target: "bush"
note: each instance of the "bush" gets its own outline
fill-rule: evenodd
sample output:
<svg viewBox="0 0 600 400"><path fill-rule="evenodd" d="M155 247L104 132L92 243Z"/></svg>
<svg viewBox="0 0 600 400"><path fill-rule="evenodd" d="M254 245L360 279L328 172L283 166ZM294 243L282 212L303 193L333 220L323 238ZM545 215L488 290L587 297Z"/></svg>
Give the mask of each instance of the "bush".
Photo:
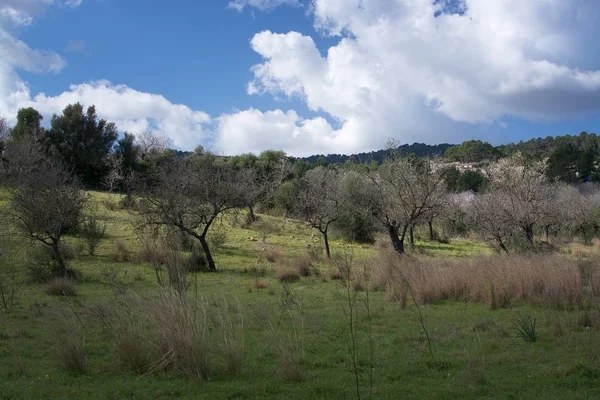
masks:
<svg viewBox="0 0 600 400"><path fill-rule="evenodd" d="M62 256L64 260L76 260L80 258L83 248L83 246L79 243L73 244L73 245L65 243L66 242L61 242L59 248ZM52 254L53 258L54 256L53 252Z"/></svg>
<svg viewBox="0 0 600 400"><path fill-rule="evenodd" d="M119 238L113 242L114 246L114 252L112 255L112 260L119 262L133 262L134 260L133 254L128 248L126 243L124 239Z"/></svg>
<svg viewBox="0 0 600 400"><path fill-rule="evenodd" d="M47 246L39 247L36 246L28 258L26 265L26 281L29 283L45 283L56 277L60 277L60 267L51 248ZM62 254L65 259L72 259L79 251L77 247L68 246L64 247L61 244ZM67 277L73 279L79 279L81 274L67 267Z"/></svg>
<svg viewBox="0 0 600 400"><path fill-rule="evenodd" d="M517 333L517 337L521 338L525 341L533 343L537 340L538 336L536 328L536 318L530 315L519 315L519 318L515 321L516 325L515 329Z"/></svg>
<svg viewBox="0 0 600 400"><path fill-rule="evenodd" d="M101 202L105 209L109 211L113 211L117 210L119 206L116 202L109 198L107 199L103 199L102 202Z"/></svg>
<svg viewBox="0 0 600 400"><path fill-rule="evenodd" d="M123 197L119 200L119 207L122 209L128 210L132 210L136 208L137 207L137 203L135 199L131 196L128 195Z"/></svg>
<svg viewBox="0 0 600 400"><path fill-rule="evenodd" d="M211 247L218 248L222 248L225 243L227 239L227 234L226 230L222 227L219 227L219 228L212 231L208 234L208 241Z"/></svg>
<svg viewBox="0 0 600 400"><path fill-rule="evenodd" d="M330 268L328 271L328 276L330 280L343 280L343 278L342 274L338 268Z"/></svg>
<svg viewBox="0 0 600 400"><path fill-rule="evenodd" d="M275 249L265 249L264 254L265 259L271 263L275 263L281 260L283 257L282 253L279 250Z"/></svg>
<svg viewBox="0 0 600 400"><path fill-rule="evenodd" d="M295 261L296 269L301 276L306 277L310 276L311 272L312 264L311 258L307 255L302 255L295 259Z"/></svg>
<svg viewBox="0 0 600 400"><path fill-rule="evenodd" d="M30 255L26 265L26 270L27 282L32 283L45 283L55 277L59 270L58 264L51 250L45 247L35 247L33 252Z"/></svg>
<svg viewBox="0 0 600 400"><path fill-rule="evenodd" d="M106 224L100 224L95 217L90 217L80 225L80 231L81 234L87 242L88 250L89 255L94 255L96 249L102 240L105 236L106 228Z"/></svg>
<svg viewBox="0 0 600 400"><path fill-rule="evenodd" d="M285 283L292 283L298 281L300 278L300 274L297 269L287 266L279 266L277 270L276 277L280 282Z"/></svg>
<svg viewBox="0 0 600 400"><path fill-rule="evenodd" d="M46 294L54 296L66 296L71 297L77 295L77 291L73 280L68 278L55 278L48 282L45 290Z"/></svg>

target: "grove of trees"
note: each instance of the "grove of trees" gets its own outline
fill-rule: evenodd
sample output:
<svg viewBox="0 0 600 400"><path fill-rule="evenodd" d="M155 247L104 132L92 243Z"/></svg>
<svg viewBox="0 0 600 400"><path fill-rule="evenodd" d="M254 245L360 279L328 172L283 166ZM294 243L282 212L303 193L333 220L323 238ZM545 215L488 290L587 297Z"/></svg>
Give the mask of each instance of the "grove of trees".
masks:
<svg viewBox="0 0 600 400"><path fill-rule="evenodd" d="M132 209L136 216L140 230L164 236L173 230L197 242L205 257L210 270L218 269L207 237L218 218L228 213L246 212L249 227L259 218L257 210L297 219L320 233L327 258L331 257L330 236L332 231L351 241L374 242L378 234L386 235L392 248L405 254L407 241L413 243L413 232L420 227L426 228L428 240L445 240L454 235L474 235L503 251L536 251L554 236L580 236L588 243L597 232L600 207L600 191L592 179L598 168L598 138L592 134L523 143L513 146L495 147L480 141L469 141L455 147L443 148L445 154L431 154L420 147L421 155L401 153L396 146L385 150L385 160L380 163L372 158L361 164L352 156L334 164L321 157L312 161L291 158L281 151L270 150L257 155L217 156L199 147L193 153L170 150L168 140L148 132L135 133L119 132L115 124L98 118L95 107L72 104L51 119L49 127L44 128L42 115L33 108L21 109L16 116L16 125L11 128L5 118L0 118L0 184L10 193L10 219L24 236L51 249L58 265L56 275L67 276L70 272L61 250L61 239L65 233L77 229L87 200L85 189L107 190L124 194L123 206ZM460 171L456 162L472 162L470 169Z"/></svg>

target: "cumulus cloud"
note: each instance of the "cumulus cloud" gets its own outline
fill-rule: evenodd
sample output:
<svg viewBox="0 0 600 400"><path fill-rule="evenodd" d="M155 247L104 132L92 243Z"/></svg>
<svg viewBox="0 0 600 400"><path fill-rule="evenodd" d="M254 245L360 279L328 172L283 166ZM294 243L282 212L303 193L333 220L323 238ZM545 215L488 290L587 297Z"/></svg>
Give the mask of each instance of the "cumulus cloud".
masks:
<svg viewBox="0 0 600 400"><path fill-rule="evenodd" d="M60 114L66 105L79 102L84 105L95 105L100 117L116 123L121 130L127 130L135 133L147 130L155 131L171 139L174 145L180 148L192 148L200 142L206 139L202 126L210 122L210 117L205 112L195 111L182 104L173 104L161 95L141 92L130 88L124 85L113 85L107 81L99 81L84 84L72 85L69 90L57 96L47 96L43 93L37 95L27 102L20 104L33 107L45 115Z"/></svg>
<svg viewBox="0 0 600 400"><path fill-rule="evenodd" d="M450 0L433 2L429 0L314 0L313 5L314 26L320 33L339 38L339 42L322 55L311 37L295 32L280 34L265 31L254 36L250 45L265 60L252 68L254 78L247 87L250 94L264 93L300 99L312 110L327 113L342 127L337 132L344 149L358 150L382 145L390 135L406 142L426 139L430 141L457 140L457 134L475 130L476 124L502 123L506 116L535 120L557 119L597 111L600 104L600 56L590 38L600 37L600 6L596 0L537 0L525 2L518 0ZM356 141L344 128L351 122L366 128ZM332 126L322 125L318 135L325 137L331 135ZM287 130L288 138L294 134L294 130ZM316 142L306 141L306 149Z"/></svg>
<svg viewBox="0 0 600 400"><path fill-rule="evenodd" d="M210 123L210 118L205 112L193 110L184 105L172 103L160 95L141 92L123 85L114 85L107 81L91 82L70 86L68 90L56 96L48 96L43 93L32 95L28 86L18 75L18 70L24 70L36 73L58 73L65 67L66 63L56 52L32 49L28 45L14 37L5 26L7 22L24 25L23 18L30 18L42 11L41 7L52 5L75 7L81 4L80 0L55 1L47 0L5 0L6 6L0 9L0 16L5 19L0 21L0 76L0 114L7 116L13 124L18 109L24 107L34 107L47 118L55 114L60 114L67 105L78 102L85 106L95 105L100 117L115 122L120 130L126 130L134 133L148 130L156 132L170 138L176 147L188 149L193 148L200 142L206 139L203 126ZM65 50L69 52L86 50L86 43L82 41L70 41Z"/></svg>
<svg viewBox="0 0 600 400"><path fill-rule="evenodd" d="M327 120L321 117L310 119L301 118L294 110L283 111L279 109L265 112L253 108L246 110L222 115L214 122L218 138L215 144L217 149L229 154L238 154L250 152L258 153L266 149L282 149L297 156L309 156L317 149L321 152L332 153L353 148L361 142L361 135L362 127L351 121L338 130L333 129Z"/></svg>
<svg viewBox="0 0 600 400"><path fill-rule="evenodd" d="M271 11L276 8L283 5L296 6L300 6L300 0L233 0L228 3L228 8L233 8L240 12L244 10L247 7L252 7L257 9L261 11Z"/></svg>
<svg viewBox="0 0 600 400"><path fill-rule="evenodd" d="M316 32L258 32L249 45L263 60L251 68L252 78L247 87L248 95L265 95L302 102L312 112L305 116L292 109L258 110L253 108L232 112L212 119L204 112L171 102L162 96L103 81L78 84L58 95L32 94L18 74L19 69L39 73L58 73L67 63L53 51L33 49L16 37L14 31L28 25L49 6L76 7L81 0L1 0L0 13L0 112L11 117L19 107L34 106L46 115L59 112L69 103L95 104L101 117L117 122L121 129L135 131L150 129L169 136L177 147L189 150L199 143L214 142L215 150L230 154L279 148L295 155L322 153L348 153L382 148L389 136L404 142L456 142L477 136L482 127L504 127L508 117L538 121L564 118L597 111L600 106L600 53L595 51L600 33L600 4L596 0L312 0L308 9ZM308 3L301 0L230 0L229 7L242 11L249 7L269 12L280 5L301 6ZM315 42L316 35L324 35L337 42L329 48L319 48Z"/></svg>

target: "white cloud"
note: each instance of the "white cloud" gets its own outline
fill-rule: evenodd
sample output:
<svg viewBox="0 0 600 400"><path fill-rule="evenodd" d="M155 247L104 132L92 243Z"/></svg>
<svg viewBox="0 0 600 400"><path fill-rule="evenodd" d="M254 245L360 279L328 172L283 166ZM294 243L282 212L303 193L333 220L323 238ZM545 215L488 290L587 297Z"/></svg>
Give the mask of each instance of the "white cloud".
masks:
<svg viewBox="0 0 600 400"><path fill-rule="evenodd" d="M60 114L66 105L78 102L86 107L94 104L100 117L116 123L120 130L126 130L134 133L146 130L150 130L169 137L176 147L191 149L206 138L202 127L210 122L210 118L206 113L193 110L184 105L172 103L160 95L137 91L124 85L114 85L106 81L100 81L73 85L66 91L56 96L48 96L42 92L33 96L28 86L18 75L17 71L21 69L37 73L55 73L61 71L67 63L55 52L31 49L28 45L19 40L0 24L0 99L0 114L8 117L10 122L14 123L18 109L24 107L34 107L48 119L54 114ZM14 24L16 16L30 18L43 10L42 6L56 5L74 7L80 5L82 1L22 0L2 0L7 2L6 10L10 6L15 12L6 13ZM66 51L85 51L85 41L71 41L67 46Z"/></svg>
<svg viewBox="0 0 600 400"><path fill-rule="evenodd" d="M27 88L23 88L19 95L13 111L10 115L15 115L15 107L33 107L45 116L60 114L67 105L79 102L85 106L95 105L99 116L105 119L116 123L120 130L126 130L135 133L147 130L154 131L171 139L176 147L190 149L206 138L204 134L203 126L211 121L207 113L195 111L184 105L172 103L162 96L149 93L140 92L123 85L114 85L106 81L98 81L84 84L72 85L69 90L57 96L47 96L42 93L32 98Z"/></svg>
<svg viewBox="0 0 600 400"><path fill-rule="evenodd" d="M455 0L435 4L430 0L314 0L315 28L328 35L340 36L340 42L322 55L311 38L296 32L275 34L268 31L259 33L251 41L252 48L265 60L252 68L254 76L248 87L248 94L264 93L302 99L311 110L327 113L342 126L339 135L348 135L350 145L343 147L355 151L381 146L390 135L404 142L457 140L483 123L500 122L507 116L536 120L558 119L596 111L600 106L600 57L592 38L600 37L600 4L595 0L535 0L524 2L520 0L465 0L459 8ZM345 128L350 121L363 127L358 140L348 134ZM321 152L314 140L297 147ZM329 128L323 127L320 134L324 137L331 134ZM464 15L447 13L460 8ZM294 130L287 130L287 136L293 135Z"/></svg>
<svg viewBox="0 0 600 400"><path fill-rule="evenodd" d="M30 25L34 19L28 15L24 15L17 10L9 7L0 8L0 18L8 21L18 26L21 25Z"/></svg>
<svg viewBox="0 0 600 400"><path fill-rule="evenodd" d="M391 135L403 142L456 142L477 136L483 123L505 128L507 116L535 120L561 119L582 113L595 112L600 108L600 53L595 51L600 33L600 5L597 0L442 0L313 0L309 8L318 33L338 38L337 43L324 51L318 48L313 38L297 32L275 33L268 31L257 33L251 41L252 49L264 59L252 68L253 78L246 89L250 95L263 94L299 100L311 110L326 117L303 116L294 110L261 111L253 108L222 115L213 120L205 113L180 104L174 104L162 96L103 81L79 84L56 96L33 94L18 74L19 69L39 73L59 73L67 64L56 52L33 49L17 38L11 29L26 26L49 6L76 7L80 0L0 0L0 112L11 117L19 107L34 106L47 116L59 112L69 103L95 104L101 117L117 122L120 128L132 131L151 129L169 136L177 147L191 149L200 142L214 141L217 150L229 154L280 148L295 156L322 153L347 153L381 148ZM248 7L269 11L281 5L301 6L308 3L300 0L232 0L228 6L241 11Z"/></svg>
<svg viewBox="0 0 600 400"><path fill-rule="evenodd" d="M284 5L295 6L295 7L300 6L300 0L233 0L228 3L228 8L233 8L240 12L244 10L247 7L251 7L256 8L262 11L270 11L280 6Z"/></svg>
<svg viewBox="0 0 600 400"><path fill-rule="evenodd" d="M217 138L216 151L221 150L227 154L238 154L250 152L257 153L266 149L280 149L297 156L307 156L312 154L317 148L319 152L332 153L343 152L354 148L361 140L361 128L353 121L348 122L338 130L334 130L330 124L322 117L311 119L303 119L293 110L286 111L278 110L262 112L253 108L246 110L223 115L215 120Z"/></svg>

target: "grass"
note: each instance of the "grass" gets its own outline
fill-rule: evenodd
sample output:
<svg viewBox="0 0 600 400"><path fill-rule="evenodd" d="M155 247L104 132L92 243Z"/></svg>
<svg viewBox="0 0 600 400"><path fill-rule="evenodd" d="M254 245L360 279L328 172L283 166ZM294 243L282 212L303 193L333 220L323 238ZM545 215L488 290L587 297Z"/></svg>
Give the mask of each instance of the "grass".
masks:
<svg viewBox="0 0 600 400"><path fill-rule="evenodd" d="M268 247L280 250L281 256L275 264L262 260L264 251L259 232L226 224L228 241L213 252L219 272L189 275L188 301L203 301L181 314L181 307L170 308L163 304L151 263L138 261L144 245L134 233L135 214L123 209L107 210L101 203L115 196L92 193L100 223L106 224L106 236L92 256L85 252L68 263L82 274L75 298L46 295L44 283L25 286L22 297L13 310L0 313L0 399L115 399L150 398L173 399L340 399L356 398L346 323L339 309L342 281L327 279L334 267L324 260L311 262L311 275L288 284L277 281L277 265L286 265L298 272L297 261L321 247L321 238L305 226L291 220L277 219L279 230L267 238ZM446 296L420 305L436 360L428 357L426 342L410 296L404 310L386 290L370 291L370 316L374 358L373 399L450 399L513 398L581 399L600 397L600 365L598 350L600 324L589 323L598 319L598 299L571 306L561 304L552 307L516 294L507 307L491 310L487 300ZM438 260L454 259L449 265L472 269L472 257L491 254L484 244L454 239L448 246L417 241L417 249ZM78 329L69 354L83 355L83 368L75 374L62 367L56 351L56 331L67 314ZM529 343L515 337L515 322L519 315L536 315L537 342ZM374 247L332 240L333 255L350 248L357 259L375 257L379 251ZM363 376L367 373L366 343L359 342L357 367ZM178 353L180 360L170 359L171 368L155 368L163 355ZM366 320L360 319L357 325L360 339L368 335ZM117 242L127 250L127 256L117 259L114 255ZM66 237L67 244L85 243L79 236ZM564 334L553 333L559 324ZM595 274L588 273L586 279L593 281ZM164 331L156 331L156 325L164 326ZM218 313L227 308L232 313ZM483 293L491 293L488 285Z"/></svg>

